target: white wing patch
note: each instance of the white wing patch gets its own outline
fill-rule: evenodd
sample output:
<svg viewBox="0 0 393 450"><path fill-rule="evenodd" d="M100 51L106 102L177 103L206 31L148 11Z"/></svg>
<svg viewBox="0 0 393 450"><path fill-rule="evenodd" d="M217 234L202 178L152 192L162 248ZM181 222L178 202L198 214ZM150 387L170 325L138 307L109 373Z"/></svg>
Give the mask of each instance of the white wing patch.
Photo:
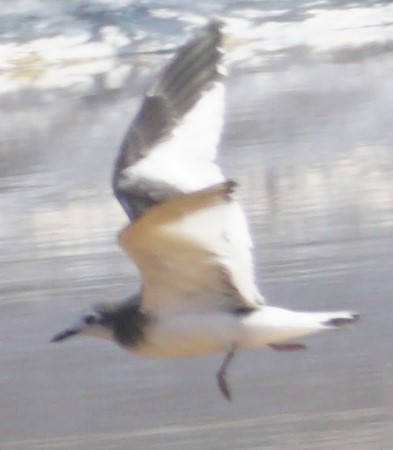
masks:
<svg viewBox="0 0 393 450"><path fill-rule="evenodd" d="M142 306L157 313L184 312L258 307L264 302L254 282L251 252L249 244L250 240L244 216L238 204L228 197L229 191L233 188L233 183L228 182L203 191L177 197L150 209L135 222L124 229L120 235L120 244L127 254L135 261L141 272L144 282Z"/></svg>
<svg viewBox="0 0 393 450"><path fill-rule="evenodd" d="M218 166L213 162L216 156L223 123L224 96L225 90L222 82L215 82L213 88L203 94L201 98L174 129L170 136L151 150L149 154L132 166L125 169L123 173L130 181L140 179L156 181L162 181L184 192L193 192L221 182L224 178Z"/></svg>

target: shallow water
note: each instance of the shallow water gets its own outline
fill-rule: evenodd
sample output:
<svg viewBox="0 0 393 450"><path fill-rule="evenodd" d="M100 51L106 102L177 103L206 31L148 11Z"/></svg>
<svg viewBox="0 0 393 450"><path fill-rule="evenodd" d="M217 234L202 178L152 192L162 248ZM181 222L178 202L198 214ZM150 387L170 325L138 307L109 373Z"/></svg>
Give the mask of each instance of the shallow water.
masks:
<svg viewBox="0 0 393 450"><path fill-rule="evenodd" d="M34 83L3 94L0 99L0 209L0 350L0 447L6 449L84 449L205 448L328 449L347 448L374 449L391 447L393 407L391 333L392 315L393 205L392 54L388 44L371 46L359 39L356 46L319 51L288 47L281 59L267 51L245 66L231 59L232 72L228 80L227 123L222 142L221 162L228 176L240 182L239 196L247 212L254 237L256 267L261 286L270 303L300 309L357 309L365 320L352 329L305 339L309 351L290 355L266 350L240 353L229 373L235 400L230 405L219 396L214 377L223 355L164 361L143 359L128 355L107 342L83 339L56 346L48 343L51 336L73 320L85 308L96 301L121 299L140 286L136 271L116 247L116 233L126 218L109 191L112 164L123 134L137 106L145 79L166 56L158 55L127 60L127 75L113 88L101 74L89 74L87 82L38 89ZM292 36L294 17L298 17L299 36L310 30L310 22L291 12L293 20L283 21L281 31L271 31L283 49L279 36ZM165 31L170 41L176 20L167 20ZM382 4L376 3L368 14L369 19ZM352 11L357 19L363 16L360 7ZM254 41L263 49L262 36ZM235 47L239 55L248 46ZM387 28L380 20L380 33Z"/></svg>

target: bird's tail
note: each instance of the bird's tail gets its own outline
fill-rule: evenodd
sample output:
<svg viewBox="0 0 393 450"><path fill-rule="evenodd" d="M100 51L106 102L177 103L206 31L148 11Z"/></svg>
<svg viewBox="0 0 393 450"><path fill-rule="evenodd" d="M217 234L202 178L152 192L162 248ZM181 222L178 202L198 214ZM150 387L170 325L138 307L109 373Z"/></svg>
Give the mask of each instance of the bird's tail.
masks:
<svg viewBox="0 0 393 450"><path fill-rule="evenodd" d="M267 306L262 308L258 313L258 328L262 330L261 336L266 339L265 330L269 331L269 340L268 344L283 342L289 342L300 337L333 329L342 328L358 321L360 317L358 313L351 311L313 312L308 312L292 311L274 307Z"/></svg>
<svg viewBox="0 0 393 450"><path fill-rule="evenodd" d="M330 328L338 328L346 326L351 324L359 320L361 316L357 312L349 311L338 311L340 312L325 313L321 313L321 325Z"/></svg>

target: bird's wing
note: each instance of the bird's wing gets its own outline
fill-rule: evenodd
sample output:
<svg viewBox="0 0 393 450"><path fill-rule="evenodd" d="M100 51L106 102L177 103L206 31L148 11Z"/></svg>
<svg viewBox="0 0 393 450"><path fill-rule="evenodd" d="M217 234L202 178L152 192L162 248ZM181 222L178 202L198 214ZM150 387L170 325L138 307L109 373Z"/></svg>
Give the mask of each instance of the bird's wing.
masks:
<svg viewBox="0 0 393 450"><path fill-rule="evenodd" d="M205 188L223 181L223 177L219 168L214 163L223 122L224 88L222 81L222 72L219 65L222 58L222 35L220 22L211 21L181 48L148 91L140 108L123 141L115 167L113 181L114 193L132 221L148 208L180 193L191 192Z"/></svg>
<svg viewBox="0 0 393 450"><path fill-rule="evenodd" d="M157 313L199 311L223 309L255 309L265 302L254 282L253 265L247 224L239 204L230 196L236 184L229 181L195 193L180 195L148 210L133 224L128 225L120 234L119 239L121 247L136 263L143 277L142 307Z"/></svg>

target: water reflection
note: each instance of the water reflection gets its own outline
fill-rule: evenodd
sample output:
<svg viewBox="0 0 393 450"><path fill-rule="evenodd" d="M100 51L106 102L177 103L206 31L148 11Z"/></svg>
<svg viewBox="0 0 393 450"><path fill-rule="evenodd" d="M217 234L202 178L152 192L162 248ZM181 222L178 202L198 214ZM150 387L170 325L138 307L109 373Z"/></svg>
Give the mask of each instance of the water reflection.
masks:
<svg viewBox="0 0 393 450"><path fill-rule="evenodd" d="M315 277L323 278L368 267L371 260L383 261L391 256L392 196L391 181L393 158L390 150L391 130L386 121L391 115L391 105L384 100L391 91L388 72L390 60L378 63L381 69L376 77L372 65L365 63L339 68L325 64L291 68L284 71L235 76L229 80L228 123L223 139L222 163L230 177L241 182L240 196L249 216L255 236L257 264L262 266L266 283L284 279L296 282ZM0 241L4 249L1 257L9 283L17 289L17 282L31 284L37 267L41 267L42 282L52 283L50 279L63 279L68 259L83 258L76 269L66 269L77 284L85 278L94 281L96 269L103 278L107 264L88 269L91 259L109 254L112 260L118 259L115 236L125 217L111 195L110 182L112 166L120 140L138 103L138 94L150 69L135 63L126 88L112 91L101 85L99 96L73 93L68 99L61 90L27 98L30 107L25 108L23 96L11 105L13 121L7 121L4 110L1 180L3 214L0 220ZM123 274L136 272L121 259L117 265ZM55 263L46 277L47 258L65 261L57 267ZM22 257L26 269L16 277L12 275ZM343 76L337 81L338 71Z"/></svg>

